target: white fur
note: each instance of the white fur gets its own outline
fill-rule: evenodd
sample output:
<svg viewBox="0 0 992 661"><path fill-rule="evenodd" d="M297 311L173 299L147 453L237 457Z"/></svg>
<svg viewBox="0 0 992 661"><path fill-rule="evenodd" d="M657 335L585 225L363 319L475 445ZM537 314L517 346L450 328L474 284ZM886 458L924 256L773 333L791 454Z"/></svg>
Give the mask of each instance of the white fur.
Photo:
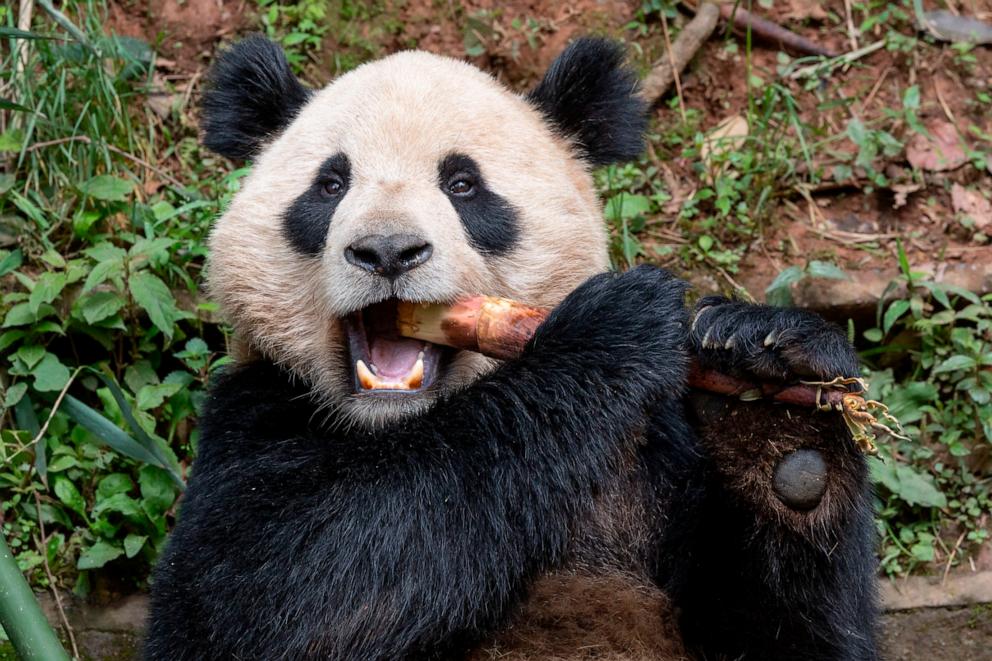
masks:
<svg viewBox="0 0 992 661"><path fill-rule="evenodd" d="M528 103L473 66L425 52L403 52L357 68L317 93L289 127L263 150L227 212L218 221L210 239L209 287L246 343L304 380L327 406L340 408L356 422L373 423L424 408L439 392L468 384L494 363L474 354L459 353L445 378L432 393L389 403L352 396L340 322L343 315L394 295L408 300L445 301L476 293L504 296L537 305L553 306L587 277L608 268L606 235L593 183L585 166ZM450 153L464 153L479 163L486 184L519 211L520 235L517 245L504 257L484 257L472 247L455 210L438 184L438 162ZM296 253L283 236L281 214L311 184L321 162L340 151L352 162L350 187L334 213L322 257L309 259ZM418 233L435 246L431 260L391 283L345 262L343 249L363 234Z"/></svg>

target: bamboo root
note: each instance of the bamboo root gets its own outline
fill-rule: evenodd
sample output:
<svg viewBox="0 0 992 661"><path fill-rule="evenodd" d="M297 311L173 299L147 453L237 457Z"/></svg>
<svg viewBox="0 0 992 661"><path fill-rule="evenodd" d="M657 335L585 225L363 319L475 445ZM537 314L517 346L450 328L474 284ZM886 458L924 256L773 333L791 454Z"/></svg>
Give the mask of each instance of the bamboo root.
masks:
<svg viewBox="0 0 992 661"><path fill-rule="evenodd" d="M518 357L538 327L547 316L548 310L500 298L476 296L459 301L451 306L439 304L418 304L400 301L398 308L398 330L400 335L460 349L478 352L494 358L506 360ZM785 387L774 383L754 383L712 370L703 369L693 363L689 372L688 384L690 388L736 397L745 400L767 398L792 405L843 410L845 395L852 395L845 390L804 384Z"/></svg>

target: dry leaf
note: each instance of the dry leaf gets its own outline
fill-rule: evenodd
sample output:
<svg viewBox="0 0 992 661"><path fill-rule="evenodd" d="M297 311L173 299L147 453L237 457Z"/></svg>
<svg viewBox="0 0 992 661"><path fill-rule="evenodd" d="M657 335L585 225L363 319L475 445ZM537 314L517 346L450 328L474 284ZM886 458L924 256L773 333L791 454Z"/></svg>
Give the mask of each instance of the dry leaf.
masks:
<svg viewBox="0 0 992 661"><path fill-rule="evenodd" d="M970 217L976 229L982 231L992 223L992 203L976 190L972 190L955 183L952 187L951 192L952 206L955 212Z"/></svg>
<svg viewBox="0 0 992 661"><path fill-rule="evenodd" d="M722 156L730 152L740 149L743 145L749 133L749 127L747 121L743 116L735 115L722 120L705 138L700 150L700 157L706 169L712 176L716 176L726 164L725 162L719 164L715 171L712 162L713 158Z"/></svg>
<svg viewBox="0 0 992 661"><path fill-rule="evenodd" d="M800 20L811 19L819 21L825 20L828 16L821 2L817 0L789 0L789 10L783 14L782 18L788 20Z"/></svg>
<svg viewBox="0 0 992 661"><path fill-rule="evenodd" d="M927 128L929 136L917 133L912 138L906 146L906 157L910 164L915 168L931 171L944 171L956 169L968 161L963 144L954 125L947 122L941 121L930 124Z"/></svg>

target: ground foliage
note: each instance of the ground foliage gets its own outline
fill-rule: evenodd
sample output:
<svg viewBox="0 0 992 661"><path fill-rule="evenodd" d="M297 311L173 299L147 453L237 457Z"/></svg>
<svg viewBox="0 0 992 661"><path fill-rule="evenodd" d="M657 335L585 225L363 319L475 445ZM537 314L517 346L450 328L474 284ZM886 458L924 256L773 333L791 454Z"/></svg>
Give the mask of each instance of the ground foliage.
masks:
<svg viewBox="0 0 992 661"><path fill-rule="evenodd" d="M206 232L246 172L198 147L193 109L198 76L169 78L155 62L155 40L112 35L106 28L107 7L99 0L65 2L66 23L39 11L28 35L17 33L12 9L0 7L0 85L0 332L2 428L0 432L0 522L21 566L36 586L74 586L79 593L140 587L169 530L196 443L196 412L211 372L226 361L228 333L200 288ZM778 54L770 66L757 66L749 40L724 34L713 49L744 62L745 95L717 127L704 103L693 104L692 88L662 105L644 158L597 172L617 267L652 260L689 273L710 272L732 290L747 258L777 242L784 218L825 188L845 187L853 198L925 183L922 168L892 168L914 135L931 135L920 118L920 85L901 85L897 103L874 117L851 115L842 123L814 120L807 110L811 106L827 117L839 104L823 87L821 76L837 67ZM890 405L906 427L907 439L884 439L873 472L878 487L883 566L892 575L965 563L988 537L992 435L992 301L916 274L903 247L878 241L859 243L856 250L870 260L901 266L874 323L851 323L851 336L864 351L873 395ZM417 44L390 4L381 3L258 0L246 25L281 40L295 69L305 75L317 70L340 72L395 48ZM465 56L509 71L551 43L557 28L549 16L467 8L439 12L442 39L451 25ZM910 4L872 1L853 4L861 35L879 35L885 53L911 59L920 47L947 49L954 67L975 68L972 49L927 43L913 30ZM764 293L770 302L788 305L799 282L851 278L846 256L823 250L783 267ZM662 14L677 34L679 14L673 5L654 0L635 8L632 21L608 30L629 42L643 67L657 55ZM989 182L990 128L972 124L964 157L970 178L954 184L973 192ZM958 213L953 231L978 247L989 240L974 219ZM988 89L975 89L968 104L992 110ZM826 23L842 33L844 21L831 9ZM15 65L22 48L26 64Z"/></svg>

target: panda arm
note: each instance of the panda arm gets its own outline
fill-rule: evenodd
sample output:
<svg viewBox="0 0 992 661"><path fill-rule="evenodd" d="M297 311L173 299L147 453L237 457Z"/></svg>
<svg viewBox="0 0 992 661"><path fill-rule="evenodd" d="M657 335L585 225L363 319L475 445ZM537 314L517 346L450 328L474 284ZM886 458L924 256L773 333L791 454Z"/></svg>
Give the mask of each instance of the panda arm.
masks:
<svg viewBox="0 0 992 661"><path fill-rule="evenodd" d="M868 661L877 658L875 594L875 532L865 458L854 443L840 415L763 401L752 402L695 392L690 398L693 420L705 455L698 484L702 485L683 546L689 553L665 554L671 564L668 573L678 587L671 596L680 610L682 631L688 645L702 658L736 658L775 661L791 659ZM811 312L709 298L701 301L690 334L690 345L702 366L739 374L747 378L788 382L859 376L858 358L841 330Z"/></svg>
<svg viewBox="0 0 992 661"><path fill-rule="evenodd" d="M157 575L153 618L173 617L168 599L180 579L190 586L185 595L206 619L189 628L209 631L206 640L190 641L191 648L262 659L275 656L372 659L427 658L462 650L501 623L535 574L562 561L575 524L599 486L615 478L620 453L631 447L646 404L656 398L680 399L685 378L683 284L660 270L642 268L621 276L606 275L591 279L554 312L519 360L507 363L472 386L441 401L425 414L374 434L350 433L327 438L304 430L308 417L296 394L253 395L259 377L235 377L215 396L181 522ZM182 634L181 622L152 627L153 649ZM184 574L169 575L173 566L184 566Z"/></svg>

